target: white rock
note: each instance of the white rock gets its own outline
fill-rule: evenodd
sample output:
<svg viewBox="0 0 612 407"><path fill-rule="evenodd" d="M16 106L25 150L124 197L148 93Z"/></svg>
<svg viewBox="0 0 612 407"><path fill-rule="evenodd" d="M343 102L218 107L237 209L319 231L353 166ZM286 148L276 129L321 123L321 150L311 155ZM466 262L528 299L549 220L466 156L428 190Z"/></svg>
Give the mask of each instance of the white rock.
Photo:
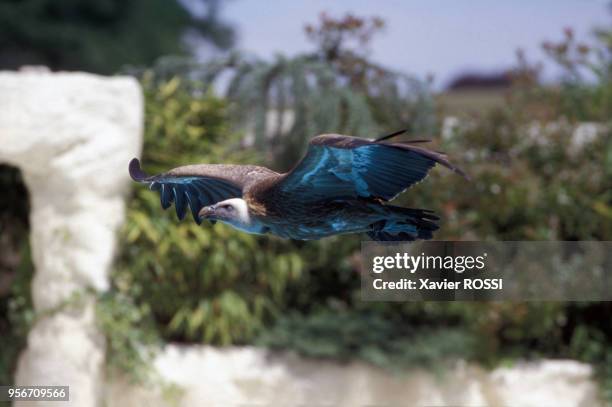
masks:
<svg viewBox="0 0 612 407"><path fill-rule="evenodd" d="M588 365L569 360L549 360L536 363L523 363L511 368L500 368L491 373L491 380L505 406L512 406L534 407L549 406L588 407L601 405L598 401L597 389L592 380L592 368Z"/></svg>
<svg viewBox="0 0 612 407"><path fill-rule="evenodd" d="M0 72L0 161L16 166L21 170L30 194L31 213L30 218L33 261L36 269L32 290L35 309L39 312L58 306L75 292L82 292L87 286L101 291L108 287L108 274L116 243L116 233L124 218L124 197L129 181L127 165L131 158L139 155L142 141L143 105L141 90L136 80L126 77L107 78L83 73L53 73L30 69L24 72ZM28 345L18 364L16 382L20 385L70 385L71 402L22 402L15 405L58 406L96 406L99 400L104 356L104 342L94 323L92 299L86 299L80 308L54 313L38 322L28 335Z"/></svg>
<svg viewBox="0 0 612 407"><path fill-rule="evenodd" d="M156 359L155 368L165 380L182 387L182 396L177 399L164 400L164 394L158 386L154 388L135 387L120 379L107 383L105 399L108 407L131 406L161 407L174 405L179 406L309 406L440 406L541 407L545 406L568 407L595 407L603 405L597 400L597 388L593 381L590 366L572 361L542 361L531 364L520 364L511 368L502 368L489 372L461 361L442 375L418 369L401 374L393 374L359 362L345 364L301 358L291 354L278 354L251 347L221 349L207 346L185 346L169 345Z"/></svg>

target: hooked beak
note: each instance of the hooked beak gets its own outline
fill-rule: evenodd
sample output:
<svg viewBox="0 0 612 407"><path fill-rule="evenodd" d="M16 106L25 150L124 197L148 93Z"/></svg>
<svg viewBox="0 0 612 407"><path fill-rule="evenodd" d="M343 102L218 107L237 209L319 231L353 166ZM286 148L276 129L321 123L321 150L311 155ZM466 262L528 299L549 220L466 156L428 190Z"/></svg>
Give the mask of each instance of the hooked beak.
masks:
<svg viewBox="0 0 612 407"><path fill-rule="evenodd" d="M210 219L214 217L215 211L213 206L205 206L199 211L198 215L200 219Z"/></svg>

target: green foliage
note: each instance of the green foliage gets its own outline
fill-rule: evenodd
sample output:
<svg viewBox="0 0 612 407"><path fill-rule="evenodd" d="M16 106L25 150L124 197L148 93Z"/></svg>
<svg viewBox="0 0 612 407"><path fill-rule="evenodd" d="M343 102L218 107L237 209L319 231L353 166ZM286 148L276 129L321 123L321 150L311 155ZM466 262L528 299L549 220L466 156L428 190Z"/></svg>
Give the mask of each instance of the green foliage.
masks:
<svg viewBox="0 0 612 407"><path fill-rule="evenodd" d="M159 343L159 336L152 322L150 304L136 304L133 299L120 292L112 291L99 296L96 306L96 320L99 327L106 334L107 350L107 362L106 367L109 372L121 372L130 380L137 383L143 383L151 379L150 374L144 367L150 364Z"/></svg>
<svg viewBox="0 0 612 407"><path fill-rule="evenodd" d="M347 362L357 358L383 368L398 370L417 367L431 368L452 359L463 358L471 358L475 348L469 336L459 330L437 329L430 327L416 327L397 318L388 319L377 313L358 311L322 310L306 316L295 314L281 317L273 327L258 338L257 344L277 349L289 349L305 356L319 358L331 358Z"/></svg>
<svg viewBox="0 0 612 407"><path fill-rule="evenodd" d="M482 119L457 130L450 140L442 144L441 148L446 151L465 151L466 168L475 181L467 183L438 170L431 178L438 188L430 189L420 186L409 196L411 205L418 206L433 202L443 206L436 208L444 217L444 234L450 238L467 238L509 240L605 240L612 235L610 178L612 167L609 157L612 152L612 130L603 126L593 126L582 130L597 132L593 140L580 142L580 134L575 125L562 118L555 122L541 123L525 119L509 110L494 112Z"/></svg>
<svg viewBox="0 0 612 407"><path fill-rule="evenodd" d="M34 268L31 259L29 244L26 239L20 254L21 262L14 272L14 276L10 284L9 291L0 296L0 350L0 384L9 385L14 382L13 376L19 354L26 344L27 334L34 320L34 314L30 286ZM9 276L7 270L0 270L1 276L5 277Z"/></svg>
<svg viewBox="0 0 612 407"><path fill-rule="evenodd" d="M558 90L548 93L548 100L553 102L561 113L572 119L581 120L591 120L605 122L611 120L612 104L612 31L601 29L594 31L597 39L596 44L588 45L577 41L572 30L568 28L564 33L564 39L558 43L548 42L544 43L543 47L548 56L563 69L563 76L562 85ZM594 86L586 80L590 75L600 86Z"/></svg>
<svg viewBox="0 0 612 407"><path fill-rule="evenodd" d="M612 176L612 140L611 103L612 55L610 51L609 34L599 33L599 39L589 50L599 50L597 64L584 51L580 59L571 58L573 48L581 48L587 45L575 45L570 30L566 42L555 46L548 44L548 50L561 49L554 57L567 71L567 79L558 87L544 87L522 77L513 90L506 105L482 117L473 118L457 128L440 146L443 151L462 152L465 167L475 180L471 183L461 183L438 172L433 175L438 186L435 196L419 188L417 196L424 198L416 204L431 202L445 203L443 208L436 208L444 215L445 227L443 232L454 238L463 237L506 240L609 240L612 235L612 192L610 180ZM596 74L595 82L587 75L577 75L587 69ZM594 95L607 95L601 99ZM584 121L593 122L580 125Z"/></svg>
<svg viewBox="0 0 612 407"><path fill-rule="evenodd" d="M220 0L203 0L207 7L208 13L200 18L193 17L177 0L27 0L23 1L5 1L0 3L0 52L3 68L13 69L25 64L43 64L55 69L83 70L111 74L124 65L135 65L150 64L162 54L189 54L183 40L186 30L219 46L225 48L231 45L233 37L231 29L219 20L217 14Z"/></svg>
<svg viewBox="0 0 612 407"><path fill-rule="evenodd" d="M225 95L229 101L233 120L238 126L252 129L254 137L253 145L281 170L287 170L299 159L312 135L327 133L340 133L366 137L407 127L416 134L431 134L435 125L435 114L428 84L409 76L378 65L369 60L364 50L371 36L377 32L377 23L349 16L336 20L323 15L320 28L307 27L307 34L313 38L318 48L313 52L290 58L279 55L271 62L235 53L227 57L201 64L182 59L168 58L159 61L155 68L157 75L164 80L176 75L197 79L198 83L209 84L221 79L228 83ZM347 42L346 38L360 39L355 43Z"/></svg>
<svg viewBox="0 0 612 407"><path fill-rule="evenodd" d="M286 170L300 157L312 135L334 132L366 137L379 134L384 130L410 127L413 132L430 132L435 122L433 103L428 90L428 85L409 76L391 71L374 65L370 67L378 72L371 80L368 87L354 85L329 62L310 54L289 58L278 56L270 62L235 54L204 64L196 64L180 59L163 59L156 65L155 72L163 78L177 75L196 78L201 83L213 83L221 78L229 81L225 95L229 101L233 120L238 127L251 129L254 137L251 143L281 170Z"/></svg>

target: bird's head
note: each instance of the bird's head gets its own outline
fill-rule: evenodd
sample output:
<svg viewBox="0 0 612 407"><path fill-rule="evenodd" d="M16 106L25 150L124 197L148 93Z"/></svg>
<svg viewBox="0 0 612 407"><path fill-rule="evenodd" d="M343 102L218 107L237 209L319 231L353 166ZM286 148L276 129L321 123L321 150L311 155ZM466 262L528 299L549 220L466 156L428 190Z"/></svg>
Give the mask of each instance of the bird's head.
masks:
<svg viewBox="0 0 612 407"><path fill-rule="evenodd" d="M234 198L223 201L221 201L213 205L203 207L198 214L201 219L216 220L232 224L237 226L242 225L247 225L251 223L250 217L247 204L243 199L237 198Z"/></svg>

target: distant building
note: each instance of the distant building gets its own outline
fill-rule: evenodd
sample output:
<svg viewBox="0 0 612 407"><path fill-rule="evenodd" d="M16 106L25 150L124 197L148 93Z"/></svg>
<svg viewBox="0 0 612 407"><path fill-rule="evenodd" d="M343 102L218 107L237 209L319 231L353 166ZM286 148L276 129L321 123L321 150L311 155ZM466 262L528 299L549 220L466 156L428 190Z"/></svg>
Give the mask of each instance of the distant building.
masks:
<svg viewBox="0 0 612 407"><path fill-rule="evenodd" d="M450 82L444 91L438 95L438 102L445 115L460 116L476 114L480 114L502 105L504 101L504 96L512 85L512 76L510 71L487 74L472 72L465 73L458 76Z"/></svg>
<svg viewBox="0 0 612 407"><path fill-rule="evenodd" d="M510 72L502 72L498 73L489 74L471 73L467 73L460 75L453 79L447 87L447 91L471 89L493 89L491 88L504 89L509 88L512 84L512 77Z"/></svg>

